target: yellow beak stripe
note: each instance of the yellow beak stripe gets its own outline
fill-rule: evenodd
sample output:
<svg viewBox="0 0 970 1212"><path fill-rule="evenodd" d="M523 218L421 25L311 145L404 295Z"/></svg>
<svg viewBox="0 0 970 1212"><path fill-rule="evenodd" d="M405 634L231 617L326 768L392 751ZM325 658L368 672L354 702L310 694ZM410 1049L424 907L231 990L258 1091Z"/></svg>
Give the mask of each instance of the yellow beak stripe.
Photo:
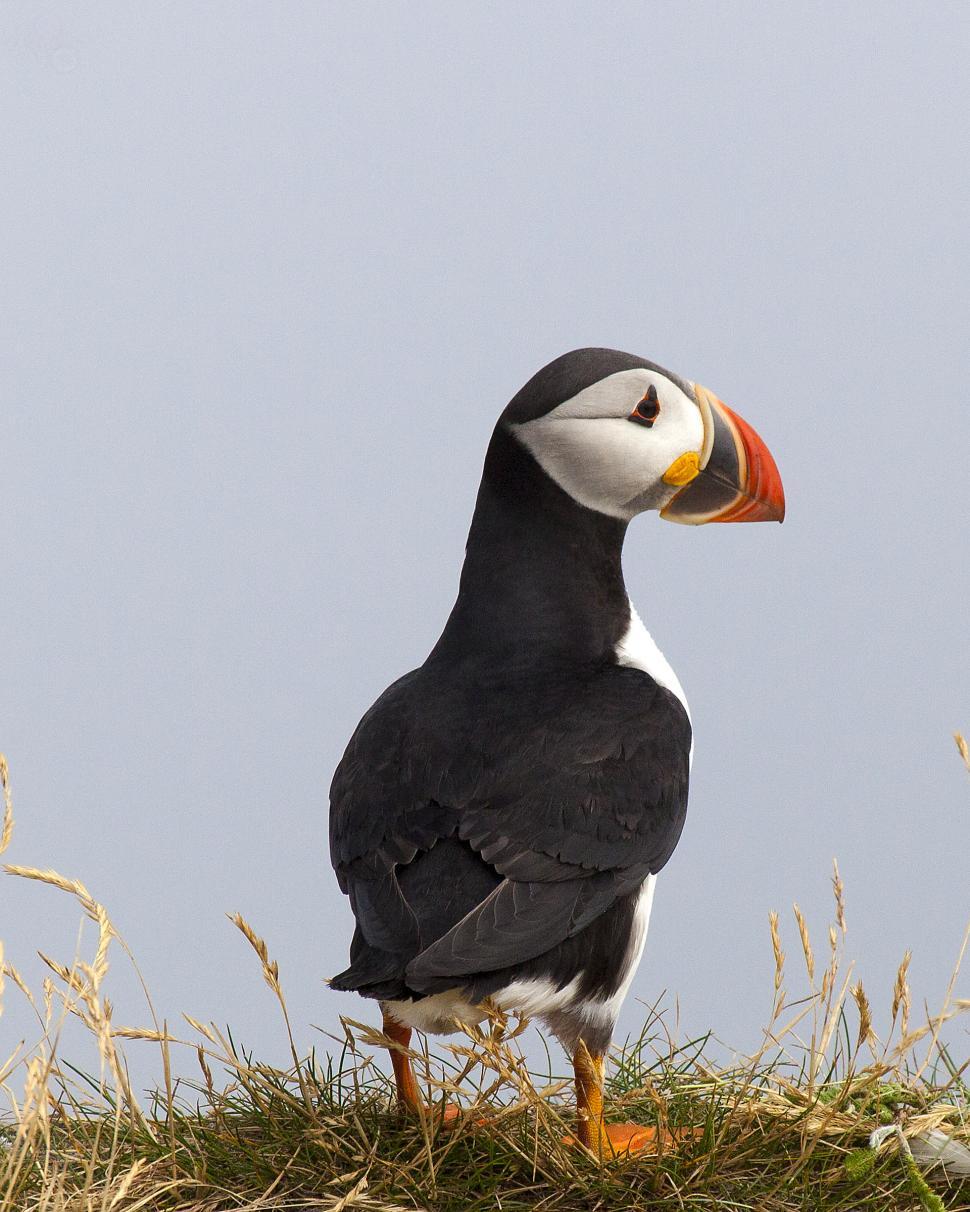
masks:
<svg viewBox="0 0 970 1212"><path fill-rule="evenodd" d="M664 483L673 486L681 487L689 483L698 475L700 470L699 461L699 455L695 452L687 452L676 459L665 471L662 478Z"/></svg>

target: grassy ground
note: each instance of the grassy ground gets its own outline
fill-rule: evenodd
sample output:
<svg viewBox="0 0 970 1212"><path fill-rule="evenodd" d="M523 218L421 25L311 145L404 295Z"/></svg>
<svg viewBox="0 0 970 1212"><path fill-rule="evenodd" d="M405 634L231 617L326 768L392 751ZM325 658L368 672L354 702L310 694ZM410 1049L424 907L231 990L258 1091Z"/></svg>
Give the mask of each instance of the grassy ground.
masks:
<svg viewBox="0 0 970 1212"><path fill-rule="evenodd" d="M52 976L38 999L0 952L0 985L31 1000L41 1025L37 1045L0 1063L0 1083L15 1109L0 1125L0 1209L45 1212L252 1209L472 1210L542 1208L552 1211L641 1208L804 1210L970 1210L970 1059L952 1056L940 1038L944 1026L970 1007L947 991L940 1012L917 1025L912 1022L905 956L896 979L888 1042L874 1038L869 1000L844 959L845 916L841 880L833 875L834 913L824 952L816 959L805 921L795 908L802 954L786 963L774 914L768 923L775 956L774 1011L760 1052L727 1068L710 1060L708 1039L677 1043L666 1034L663 1015L652 1014L641 1037L616 1052L609 1076L609 1115L659 1126L662 1145L656 1153L602 1163L565 1140L573 1126L570 1084L551 1072L531 1072L519 1048L524 1024L495 1016L485 1029L413 1054L431 1109L421 1121L398 1115L384 1071L384 1038L372 1028L347 1021L331 1056L294 1057L286 1072L261 1065L215 1027L187 1018L180 1038L158 1025L138 1030L115 1027L103 990L110 954L123 946L103 908L80 883L49 872L7 867L13 875L42 881L75 897L99 933L93 956L66 966L47 960ZM122 1049L130 1038L147 1039L160 1049L165 1085L143 1106L129 1088ZM66 1015L80 1019L97 1041L102 1071L92 1078L79 1074L59 1052L58 1037ZM259 935L237 918L280 1005L282 1030L292 1037L277 969ZM195 1082L172 1080L171 1052L194 1048L199 1074ZM0 759L5 805L0 850L9 842L12 818L5 763ZM446 1100L465 1108L457 1127L444 1127L439 1110ZM948 1166L930 1165L942 1145L951 1159ZM785 992L794 982L805 987L795 1002Z"/></svg>

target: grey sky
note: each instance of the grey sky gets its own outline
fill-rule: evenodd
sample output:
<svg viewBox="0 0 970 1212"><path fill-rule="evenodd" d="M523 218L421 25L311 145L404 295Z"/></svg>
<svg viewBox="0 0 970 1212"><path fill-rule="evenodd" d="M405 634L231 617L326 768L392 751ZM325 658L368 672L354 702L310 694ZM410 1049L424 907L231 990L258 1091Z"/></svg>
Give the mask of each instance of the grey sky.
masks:
<svg viewBox="0 0 970 1212"><path fill-rule="evenodd" d="M109 906L164 1014L225 1021L262 1059L284 1060L282 1035L254 959L223 913L242 910L277 956L302 1045L343 1013L374 1019L373 1008L321 984L343 966L352 923L326 858L329 777L360 714L391 679L423 660L452 603L485 443L503 404L542 363L579 344L627 348L709 386L758 428L778 460L789 500L786 525L688 530L648 516L632 525L625 554L630 595L687 689L697 733L690 811L682 844L661 878L647 952L620 1027L629 1031L664 988L679 996L682 1026L753 1047L771 999L767 912L800 901L820 941L830 914L830 859L837 854L848 889L851 950L880 1012L904 947L913 949L914 998L939 1002L966 923L970 790L949 734L970 725L966 623L970 344L967 5L567 4L6 4L0 13L3 95L2 544L0 746L11 759L19 826L7 859L77 875ZM39 987L37 951L73 955L77 913L56 891L2 879L0 929L10 959ZM117 1022L146 1021L135 983L120 961L111 976ZM9 991L0 1054L30 1023Z"/></svg>

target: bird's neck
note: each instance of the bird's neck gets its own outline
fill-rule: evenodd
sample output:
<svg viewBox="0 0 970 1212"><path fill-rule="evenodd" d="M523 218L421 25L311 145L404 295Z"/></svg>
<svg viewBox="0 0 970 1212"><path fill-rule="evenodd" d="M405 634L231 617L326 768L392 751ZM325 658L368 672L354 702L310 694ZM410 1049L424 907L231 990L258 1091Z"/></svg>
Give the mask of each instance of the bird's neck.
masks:
<svg viewBox="0 0 970 1212"><path fill-rule="evenodd" d="M551 480L522 445L500 423L491 440L468 539L458 598L444 631L428 661L458 662L472 660L524 669L566 663L585 667L609 659L630 623L630 609L622 574L621 553L627 523L583 507Z"/></svg>

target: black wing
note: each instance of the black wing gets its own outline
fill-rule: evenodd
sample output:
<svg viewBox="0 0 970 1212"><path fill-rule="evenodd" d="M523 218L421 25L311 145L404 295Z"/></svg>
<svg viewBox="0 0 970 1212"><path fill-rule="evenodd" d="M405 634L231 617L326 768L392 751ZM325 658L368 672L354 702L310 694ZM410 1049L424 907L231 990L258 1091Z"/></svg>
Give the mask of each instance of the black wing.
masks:
<svg viewBox="0 0 970 1212"><path fill-rule="evenodd" d="M679 838L686 813L690 724L680 700L639 671L606 665L579 682L493 686L438 682L422 669L392 685L361 722L335 775L331 796L331 851L340 884L351 898L363 944L341 987L362 987L351 975L398 970L410 990L424 992L531 959L580 931L667 861ZM456 849L452 866L468 865L452 876L475 892L464 904L452 897L453 917L444 921L406 893L408 866L443 838L456 838L465 846L465 859Z"/></svg>

